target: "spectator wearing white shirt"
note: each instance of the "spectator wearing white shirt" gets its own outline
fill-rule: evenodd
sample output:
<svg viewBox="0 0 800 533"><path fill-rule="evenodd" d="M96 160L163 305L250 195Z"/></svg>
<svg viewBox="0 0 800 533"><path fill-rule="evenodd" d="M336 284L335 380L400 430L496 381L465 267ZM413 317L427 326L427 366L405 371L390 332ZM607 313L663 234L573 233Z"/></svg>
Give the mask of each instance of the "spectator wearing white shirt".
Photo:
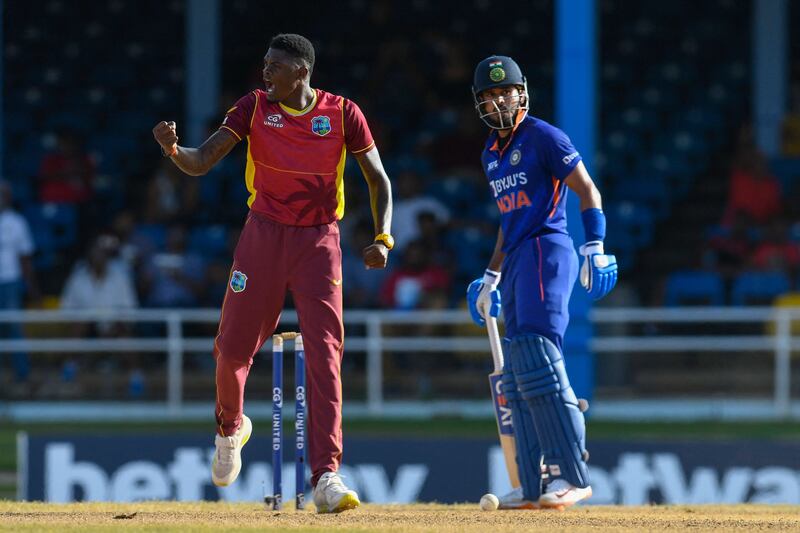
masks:
<svg viewBox="0 0 800 533"><path fill-rule="evenodd" d="M450 211L436 198L423 192L421 180L417 174L411 171L406 171L396 180L397 184L396 188L399 198L395 199L393 206L393 235L395 239L395 249L403 250L406 245L420 236L420 230L418 222L419 215L423 212L431 213L441 226L447 224L450 219Z"/></svg>
<svg viewBox="0 0 800 533"><path fill-rule="evenodd" d="M34 245L29 226L25 218L12 208L12 192L9 182L0 180L0 310L20 310L23 306L23 296L26 289L30 298L37 302L39 298L38 286L35 277L31 257L34 251ZM16 379L19 383L27 381L30 367L27 354L22 352L11 354ZM0 323L0 337L11 339L22 339L22 331L19 323Z"/></svg>
<svg viewBox="0 0 800 533"><path fill-rule="evenodd" d="M112 260L117 244L116 238L108 235L102 235L93 242L85 259L76 264L66 282L61 299L61 308L66 309L105 310L123 310L139 307L130 271L122 262ZM93 335L106 337L120 335L125 329L123 325L106 322L99 322L91 328L80 328L79 336Z"/></svg>

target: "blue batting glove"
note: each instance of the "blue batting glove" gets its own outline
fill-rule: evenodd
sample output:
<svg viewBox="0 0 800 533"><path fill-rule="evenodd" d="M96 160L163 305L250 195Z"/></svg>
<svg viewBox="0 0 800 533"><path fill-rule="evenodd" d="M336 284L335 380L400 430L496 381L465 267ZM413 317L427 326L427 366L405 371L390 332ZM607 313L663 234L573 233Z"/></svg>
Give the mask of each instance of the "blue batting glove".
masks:
<svg viewBox="0 0 800 533"><path fill-rule="evenodd" d="M489 316L495 317L499 317L501 310L501 299L499 290L497 288L500 278L500 273L487 269L484 274L483 278L476 279L468 286L467 293L467 299L468 307L472 319L475 324L480 326L484 326L486 313L488 310Z"/></svg>
<svg viewBox="0 0 800 533"><path fill-rule="evenodd" d="M588 292L590 297L595 300L599 300L610 292L616 284L618 275L618 268L615 256L605 254L602 241L590 241L579 247L579 253L584 256L584 261L580 271L580 283Z"/></svg>

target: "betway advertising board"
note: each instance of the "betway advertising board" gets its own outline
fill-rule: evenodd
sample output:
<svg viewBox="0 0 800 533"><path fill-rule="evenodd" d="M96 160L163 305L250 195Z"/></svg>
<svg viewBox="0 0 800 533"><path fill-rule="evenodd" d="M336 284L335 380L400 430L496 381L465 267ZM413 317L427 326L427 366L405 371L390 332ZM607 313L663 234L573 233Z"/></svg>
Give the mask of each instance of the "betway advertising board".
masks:
<svg viewBox="0 0 800 533"><path fill-rule="evenodd" d="M196 500L259 501L271 490L270 439L253 437L244 449L242 474L233 485L220 489L211 484L209 469L214 448L208 435L162 436L19 436L19 498L57 502L83 501ZM594 495L588 504L626 504L771 503L800 504L800 443L744 441L724 442L635 442L593 441L590 446L590 473ZM345 440L345 464L340 467L348 485L357 490L364 501L379 503L444 502L477 502L486 491L501 494L509 489L502 452L494 439L443 439L353 438ZM284 498L294 494L292 462L284 464Z"/></svg>

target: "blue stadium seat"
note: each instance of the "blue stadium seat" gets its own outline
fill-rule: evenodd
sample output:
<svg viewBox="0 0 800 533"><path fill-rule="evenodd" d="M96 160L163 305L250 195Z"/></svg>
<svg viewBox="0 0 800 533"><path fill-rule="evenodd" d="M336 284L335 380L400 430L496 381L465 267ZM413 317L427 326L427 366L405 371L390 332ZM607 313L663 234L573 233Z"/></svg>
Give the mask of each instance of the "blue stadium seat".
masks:
<svg viewBox="0 0 800 533"><path fill-rule="evenodd" d="M35 201L36 192L34 188L32 180L22 178L20 179L13 179L10 181L12 189L12 196L15 203L19 205L27 205Z"/></svg>
<svg viewBox="0 0 800 533"><path fill-rule="evenodd" d="M769 168L780 182L784 192L788 191L800 184L800 159L792 158L774 158L769 161Z"/></svg>
<svg viewBox="0 0 800 533"><path fill-rule="evenodd" d="M59 250L64 249L74 244L77 234L77 208L70 204L44 203L46 204L32 204L23 211L34 233L34 239L37 235L45 245Z"/></svg>
<svg viewBox="0 0 800 533"><path fill-rule="evenodd" d="M713 305L720 306L725 304L725 292L723 280L717 273L705 271L680 271L670 274L667 280L664 299L667 306L693 305Z"/></svg>
<svg viewBox="0 0 800 533"><path fill-rule="evenodd" d="M189 236L189 249L202 255L207 256L212 256L224 254L226 250L228 238L227 228L225 225L217 224L215 225L201 226L193 228Z"/></svg>
<svg viewBox="0 0 800 533"><path fill-rule="evenodd" d="M159 224L140 224L136 226L134 233L136 237L146 241L150 249L155 250L164 250L166 243L166 226Z"/></svg>
<svg viewBox="0 0 800 533"><path fill-rule="evenodd" d="M739 275L734 282L732 290L731 299L732 304L737 305L769 305L776 297L789 291L791 286L790 281L786 274L779 272L746 272Z"/></svg>
<svg viewBox="0 0 800 533"><path fill-rule="evenodd" d="M425 189L427 193L439 200L443 205L453 207L469 206L484 190L477 191L471 182L457 175L449 175L429 182Z"/></svg>
<svg viewBox="0 0 800 533"><path fill-rule="evenodd" d="M608 224L611 231L625 234L635 246L643 246L647 245L651 242L653 235L653 214L651 210L644 206L638 205L632 202L618 202L605 212L609 220Z"/></svg>
<svg viewBox="0 0 800 533"><path fill-rule="evenodd" d="M445 239L448 249L454 251L457 273L473 277L483 272L486 267L486 258L490 257L494 248L495 240L495 235L488 235L475 227L462 229L458 228L447 232Z"/></svg>
<svg viewBox="0 0 800 533"><path fill-rule="evenodd" d="M613 188L610 196L616 202L631 202L651 209L659 220L668 214L671 197L670 189L665 178L657 173L653 173L651 169L640 168L636 175L637 179L625 180L621 183L617 183Z"/></svg>

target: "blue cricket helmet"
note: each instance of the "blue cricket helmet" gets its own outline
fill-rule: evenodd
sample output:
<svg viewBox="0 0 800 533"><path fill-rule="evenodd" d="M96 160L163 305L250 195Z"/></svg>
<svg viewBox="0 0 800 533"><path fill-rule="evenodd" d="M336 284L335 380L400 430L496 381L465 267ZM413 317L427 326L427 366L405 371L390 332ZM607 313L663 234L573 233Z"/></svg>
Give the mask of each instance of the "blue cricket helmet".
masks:
<svg viewBox="0 0 800 533"><path fill-rule="evenodd" d="M527 82L518 64L509 56L492 55L478 63L474 72L472 90L475 106L480 118L492 129L506 129L512 127L527 114L529 106L529 98L527 88ZM521 93L524 98L524 103L520 102L515 111L516 117L512 124L507 124L500 109L496 105L494 110L486 112L481 109L481 105L486 102L480 100L479 96L484 90L509 86L522 86ZM495 122L489 119L497 119Z"/></svg>

